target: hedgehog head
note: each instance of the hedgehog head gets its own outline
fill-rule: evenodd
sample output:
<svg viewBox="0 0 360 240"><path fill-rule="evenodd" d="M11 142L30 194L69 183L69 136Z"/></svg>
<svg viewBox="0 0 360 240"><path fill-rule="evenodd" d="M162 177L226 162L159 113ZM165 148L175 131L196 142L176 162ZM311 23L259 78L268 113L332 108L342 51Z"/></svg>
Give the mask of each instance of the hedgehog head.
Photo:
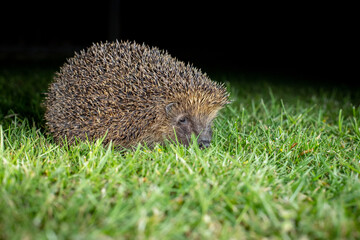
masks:
<svg viewBox="0 0 360 240"><path fill-rule="evenodd" d="M192 135L193 135L197 138L197 142L200 148L204 148L209 146L212 138L212 123L218 112L224 105L228 103L228 95L226 92L224 87L219 85L213 85L219 87L218 91L214 91L214 87L210 90L198 88L192 89L182 93L178 93L175 99L166 105L165 110L168 123L170 127L168 130L167 137L173 140L177 140L183 145L188 146L190 143Z"/></svg>

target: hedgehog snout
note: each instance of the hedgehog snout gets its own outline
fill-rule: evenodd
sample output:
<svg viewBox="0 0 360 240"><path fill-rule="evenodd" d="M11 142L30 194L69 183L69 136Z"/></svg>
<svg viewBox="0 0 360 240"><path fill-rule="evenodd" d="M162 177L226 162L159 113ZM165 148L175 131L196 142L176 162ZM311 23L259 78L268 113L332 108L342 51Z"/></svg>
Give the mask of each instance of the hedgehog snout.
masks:
<svg viewBox="0 0 360 240"><path fill-rule="evenodd" d="M210 146L210 141L208 140L203 140L198 143L200 148L202 149L206 148Z"/></svg>
<svg viewBox="0 0 360 240"><path fill-rule="evenodd" d="M198 138L198 144L201 149L202 149L206 148L210 146L210 144L212 137L212 132L211 127L210 129L206 129L206 130L201 132L200 136Z"/></svg>

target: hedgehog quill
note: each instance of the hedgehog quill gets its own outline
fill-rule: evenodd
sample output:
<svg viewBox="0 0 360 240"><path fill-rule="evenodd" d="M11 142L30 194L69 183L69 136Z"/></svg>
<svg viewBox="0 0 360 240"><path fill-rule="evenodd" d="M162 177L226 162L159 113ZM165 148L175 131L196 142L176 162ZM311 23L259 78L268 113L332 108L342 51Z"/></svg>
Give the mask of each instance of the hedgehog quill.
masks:
<svg viewBox="0 0 360 240"><path fill-rule="evenodd" d="M209 146L212 135L212 123L217 114L229 101L229 95L224 85L211 81L208 76L192 66L170 56L167 52L154 47L127 41L119 42L96 43L87 49L77 53L65 63L55 75L54 80L49 87L45 102L45 117L47 128L57 142L67 139L68 143L73 143L77 140L94 140L105 136L103 143L108 144L111 140L114 145L127 148L135 146L139 143L144 143L151 147L158 143L162 144L166 139L181 143L185 146L189 145L192 134L196 136L199 146L203 148Z"/></svg>

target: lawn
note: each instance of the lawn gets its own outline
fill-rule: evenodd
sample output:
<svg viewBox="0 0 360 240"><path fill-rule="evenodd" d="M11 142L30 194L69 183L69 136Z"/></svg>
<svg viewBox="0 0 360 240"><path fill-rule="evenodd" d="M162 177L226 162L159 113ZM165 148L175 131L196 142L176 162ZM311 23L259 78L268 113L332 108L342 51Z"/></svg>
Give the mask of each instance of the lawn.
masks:
<svg viewBox="0 0 360 240"><path fill-rule="evenodd" d="M170 144L152 149L140 146L133 150L118 150L111 146L103 147L100 140L94 143L82 143L69 147L57 145L45 131L41 103L48 84L56 69L37 68L0 70L0 239L266 239L360 239L360 90L309 84L284 76L279 80L269 76L220 73L209 74L212 79L225 82L234 101L221 111L215 122L212 146L202 151L194 144L187 148Z"/></svg>

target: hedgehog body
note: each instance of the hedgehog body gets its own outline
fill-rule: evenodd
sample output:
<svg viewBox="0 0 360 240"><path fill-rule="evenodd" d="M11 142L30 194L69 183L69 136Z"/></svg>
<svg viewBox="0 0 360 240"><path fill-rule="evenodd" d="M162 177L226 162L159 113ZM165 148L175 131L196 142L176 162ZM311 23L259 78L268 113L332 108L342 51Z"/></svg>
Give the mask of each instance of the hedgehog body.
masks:
<svg viewBox="0 0 360 240"><path fill-rule="evenodd" d="M131 42L116 42L98 43L83 51L68 60L56 74L47 94L45 103L46 109L45 116L46 124L56 141L60 141L66 138L69 143L79 140L92 140L103 137L105 145L111 141L117 146L128 147L134 146L139 143L145 143L150 146L159 143L163 143L165 139L177 140L183 144L188 146L191 134L198 136L199 145L207 146L211 139L211 124L217 113L228 101L228 94L224 86L212 81L201 71L172 57L167 53L156 48Z"/></svg>

